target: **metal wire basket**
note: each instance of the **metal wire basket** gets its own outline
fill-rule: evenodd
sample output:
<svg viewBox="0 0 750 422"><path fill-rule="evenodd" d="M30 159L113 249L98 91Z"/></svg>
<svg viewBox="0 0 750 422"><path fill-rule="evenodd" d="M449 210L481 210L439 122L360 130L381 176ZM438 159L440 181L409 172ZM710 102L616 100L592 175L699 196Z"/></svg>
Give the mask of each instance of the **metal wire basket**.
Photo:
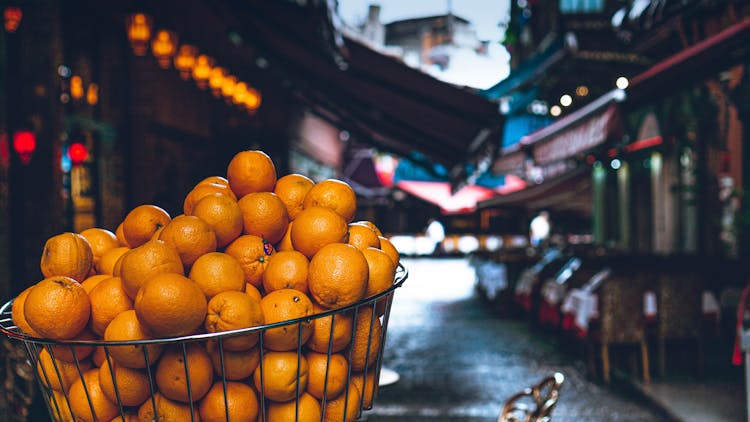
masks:
<svg viewBox="0 0 750 422"><path fill-rule="evenodd" d="M220 384L223 390L225 420L229 421L231 405L228 401L227 386L236 382L249 384L256 394L259 415L252 421L270 421L268 408L276 402L267 396L266 382L273 373L263 370L264 358L273 352L264 347L264 333L274 329L291 330L297 334L296 353L297 360L294 396L286 405L294 404L295 421L300 420L300 400L306 388L307 378L303 372L305 365L301 363L309 349L303 336L304 328L319 319L328 318L329 329L322 397L317 399L321 413L320 421L346 421L360 419L364 410L371 409L376 396L389 318L394 292L408 277L407 269L399 264L392 287L380 293L349 306L301 318L244 329L163 339L126 341L82 340L52 340L33 337L23 333L13 323L11 315L12 300L0 307L0 329L14 344L26 350L27 363L33 372L52 420L71 421L87 420L100 421L118 420L128 421L135 417L144 406L150 408L149 419L160 421L158 400L165 397L159 397L155 371L159 361L148 355L156 347L168 347L182 357L181 361L184 367L187 398L183 403L176 402L190 413L183 420L200 421L199 412L200 397L193 397L191 386L191 372L187 349L196 343L207 347L210 341L219 354L218 365L214 364L213 386ZM145 365L144 372L148 379L149 395L139 406L124 402L113 367L113 347L132 347L141 350ZM117 410L116 414L100 414L92 397L96 392L87 388L84 375L92 365L93 355L78 359L82 347L101 348L112 379ZM251 376L236 380L227 378L227 353L224 343L230 338L257 334L258 363ZM351 341L366 334L366 346L363 364L353 365L356 347L334 350L334 331L337 323L343 324L351 320ZM345 383L341 393L334 397L329 397L329 371L334 354L342 355L347 362ZM78 414L73 411L69 394L73 383L80 378L88 408ZM71 362L59 360L63 352ZM40 363L42 353L47 354L45 363ZM254 378L255 372L260 372L259 383ZM355 393L360 395L352 401L349 395ZM363 387L350 388L353 382ZM333 401L338 401L334 412Z"/></svg>

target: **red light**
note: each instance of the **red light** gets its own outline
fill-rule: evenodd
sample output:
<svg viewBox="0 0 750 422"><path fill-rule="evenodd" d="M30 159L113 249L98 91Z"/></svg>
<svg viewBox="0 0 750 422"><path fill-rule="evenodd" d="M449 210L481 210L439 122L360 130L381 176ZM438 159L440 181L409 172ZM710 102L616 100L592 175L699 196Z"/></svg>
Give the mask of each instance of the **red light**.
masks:
<svg viewBox="0 0 750 422"><path fill-rule="evenodd" d="M79 165L85 161L88 157L88 150L82 143L76 142L70 145L68 149L68 154L71 161L74 165Z"/></svg>
<svg viewBox="0 0 750 422"><path fill-rule="evenodd" d="M5 8L3 15L4 19L4 27L7 32L12 33L16 31L20 25L23 14L21 9L17 7L10 6Z"/></svg>
<svg viewBox="0 0 750 422"><path fill-rule="evenodd" d="M36 142L35 135L32 131L22 130L14 133L13 138L13 149L19 156L23 164L29 164L32 155L36 148Z"/></svg>
<svg viewBox="0 0 750 422"><path fill-rule="evenodd" d="M587 164L592 165L593 165L596 160L595 156L593 155L588 155L587 154L586 159Z"/></svg>

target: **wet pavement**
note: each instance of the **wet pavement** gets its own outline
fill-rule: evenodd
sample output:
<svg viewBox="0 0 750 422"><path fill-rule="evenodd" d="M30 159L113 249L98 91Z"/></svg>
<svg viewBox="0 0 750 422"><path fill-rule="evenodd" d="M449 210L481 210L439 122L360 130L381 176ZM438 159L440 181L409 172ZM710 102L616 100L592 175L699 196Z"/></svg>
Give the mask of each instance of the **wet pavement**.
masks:
<svg viewBox="0 0 750 422"><path fill-rule="evenodd" d="M583 364L572 356L556 349L555 343L538 332L532 332L524 321L501 316L484 304L474 292L474 270L462 259L404 259L403 263L409 269L410 277L396 293L387 332L387 339L383 366L396 371L400 376L398 383L382 387L373 409L364 413L364 421L496 421L507 398L557 370L567 377L557 406L553 413L553 421L667 421L666 417L639 397L613 387L607 387L586 378Z"/></svg>

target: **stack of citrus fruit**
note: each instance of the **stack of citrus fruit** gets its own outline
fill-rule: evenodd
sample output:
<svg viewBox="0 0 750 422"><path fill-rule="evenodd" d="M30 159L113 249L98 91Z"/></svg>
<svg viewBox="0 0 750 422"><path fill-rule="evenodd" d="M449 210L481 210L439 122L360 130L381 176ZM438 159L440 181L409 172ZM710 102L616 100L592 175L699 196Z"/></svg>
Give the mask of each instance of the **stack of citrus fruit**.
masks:
<svg viewBox="0 0 750 422"><path fill-rule="evenodd" d="M100 228L57 235L47 240L41 258L41 270L45 278L22 292L11 305L14 324L27 335L55 340L101 340L121 343L95 347L58 345L42 348L36 361L40 380L49 391L54 415L58 420L151 420L157 413L160 420L213 420L257 421L263 408L267 421L299 420L354 420L363 406L370 408L374 392L376 359L381 348L383 301L317 318L316 314L356 304L391 287L399 260L398 252L371 221L354 221L357 197L349 185L334 178L316 183L303 175L291 174L278 178L272 161L263 151L242 151L228 165L226 177L212 176L198 183L184 198L184 214L173 217L155 205L141 205L130 211L114 232ZM194 336L275 324L280 324L231 336ZM186 337L179 341L125 344L132 341ZM307 317L303 322L285 325L283 321Z"/></svg>

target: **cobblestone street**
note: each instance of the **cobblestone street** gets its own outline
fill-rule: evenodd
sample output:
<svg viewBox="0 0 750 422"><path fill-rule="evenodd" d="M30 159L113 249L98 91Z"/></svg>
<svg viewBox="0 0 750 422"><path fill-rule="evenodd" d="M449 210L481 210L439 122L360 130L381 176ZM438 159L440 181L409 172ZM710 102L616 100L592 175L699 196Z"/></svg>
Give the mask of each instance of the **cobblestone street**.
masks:
<svg viewBox="0 0 750 422"><path fill-rule="evenodd" d="M498 316L475 295L473 269L463 259L403 259L411 275L403 287L397 290L388 327L386 352L383 366L396 371L401 379L395 384L383 387L372 411L364 412L367 421L496 421L505 400L515 393L555 371L561 371L567 377L553 415L555 421L660 421L667 419L639 398L587 379L581 362L557 350L554 342L531 330L524 321Z"/></svg>

